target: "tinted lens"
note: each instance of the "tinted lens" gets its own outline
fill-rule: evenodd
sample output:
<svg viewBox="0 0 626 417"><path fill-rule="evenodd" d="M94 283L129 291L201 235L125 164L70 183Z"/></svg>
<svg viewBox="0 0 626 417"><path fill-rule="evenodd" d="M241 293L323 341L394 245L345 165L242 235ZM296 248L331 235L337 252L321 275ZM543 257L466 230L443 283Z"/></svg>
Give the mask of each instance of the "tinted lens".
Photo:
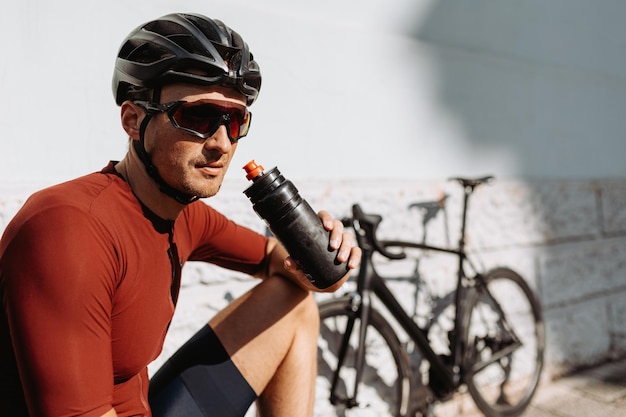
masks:
<svg viewBox="0 0 626 417"><path fill-rule="evenodd" d="M246 135L248 131L251 117L250 113L246 109L225 107L210 103L185 103L173 109L170 117L175 126L191 132L203 138L207 138L214 134L223 123L227 128L228 134L231 140L236 140Z"/></svg>

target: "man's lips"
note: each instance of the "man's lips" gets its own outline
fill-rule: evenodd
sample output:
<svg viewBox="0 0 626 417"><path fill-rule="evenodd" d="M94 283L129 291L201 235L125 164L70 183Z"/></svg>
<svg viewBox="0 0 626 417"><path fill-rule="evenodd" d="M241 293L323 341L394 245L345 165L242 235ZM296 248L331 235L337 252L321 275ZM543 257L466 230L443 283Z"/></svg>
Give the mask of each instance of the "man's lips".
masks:
<svg viewBox="0 0 626 417"><path fill-rule="evenodd" d="M212 163L204 163L196 164L195 167L199 170L206 175L209 175L214 176L220 174L223 169L224 169L224 165L221 163L214 162Z"/></svg>

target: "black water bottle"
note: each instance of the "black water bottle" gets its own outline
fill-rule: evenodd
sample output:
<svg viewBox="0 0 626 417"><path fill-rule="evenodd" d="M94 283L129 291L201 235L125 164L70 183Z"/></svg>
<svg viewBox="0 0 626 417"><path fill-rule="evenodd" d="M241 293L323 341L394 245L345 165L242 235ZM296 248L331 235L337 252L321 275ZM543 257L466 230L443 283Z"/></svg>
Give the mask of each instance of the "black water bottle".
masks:
<svg viewBox="0 0 626 417"><path fill-rule="evenodd" d="M293 183L285 178L276 167L264 173L264 168L252 160L242 168L246 171L246 178L254 182L244 192L253 204L253 209L266 223L271 231L285 247L291 256L313 285L320 289L325 289L334 284L348 272L347 262L340 263L336 258L338 251L330 249L329 244L330 232L324 228L321 220L308 203L300 195Z"/></svg>

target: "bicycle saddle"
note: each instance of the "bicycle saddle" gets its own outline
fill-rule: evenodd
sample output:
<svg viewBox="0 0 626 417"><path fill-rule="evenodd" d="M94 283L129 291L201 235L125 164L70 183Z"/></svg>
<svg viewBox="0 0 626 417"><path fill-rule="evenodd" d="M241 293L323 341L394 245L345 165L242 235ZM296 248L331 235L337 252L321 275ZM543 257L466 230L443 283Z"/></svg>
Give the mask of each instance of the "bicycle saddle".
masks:
<svg viewBox="0 0 626 417"><path fill-rule="evenodd" d="M488 183L495 178L491 175L478 178L471 178L457 177L449 178L450 181L456 181L460 183L464 187L469 187L473 188L484 183Z"/></svg>

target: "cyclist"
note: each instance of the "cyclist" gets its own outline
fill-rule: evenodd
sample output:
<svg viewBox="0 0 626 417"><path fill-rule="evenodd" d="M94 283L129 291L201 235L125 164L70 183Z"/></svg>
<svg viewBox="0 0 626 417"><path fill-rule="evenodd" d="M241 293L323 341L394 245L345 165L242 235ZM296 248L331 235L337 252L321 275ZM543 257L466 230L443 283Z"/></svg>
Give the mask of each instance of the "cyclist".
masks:
<svg viewBox="0 0 626 417"><path fill-rule="evenodd" d="M310 291L316 291L278 242L236 224L199 200L217 194L238 142L248 131L250 120L248 108L256 99L262 82L259 68L242 37L219 21L195 14L171 14L137 27L122 44L115 65L112 90L121 109L121 125L131 140L128 152L120 162L110 162L103 170L41 191L30 197L8 226L0 244L0 416L71 416L243 415L254 400L261 415L299 416L312 415L319 313ZM205 261L262 278L258 285L213 317L170 361L152 382L149 406L147 365L158 356L177 301L182 264L187 261ZM351 269L359 265L360 251L338 221L323 211L319 216L330 233L330 246L338 250L338 260L347 261ZM349 274L326 291L335 291Z"/></svg>

